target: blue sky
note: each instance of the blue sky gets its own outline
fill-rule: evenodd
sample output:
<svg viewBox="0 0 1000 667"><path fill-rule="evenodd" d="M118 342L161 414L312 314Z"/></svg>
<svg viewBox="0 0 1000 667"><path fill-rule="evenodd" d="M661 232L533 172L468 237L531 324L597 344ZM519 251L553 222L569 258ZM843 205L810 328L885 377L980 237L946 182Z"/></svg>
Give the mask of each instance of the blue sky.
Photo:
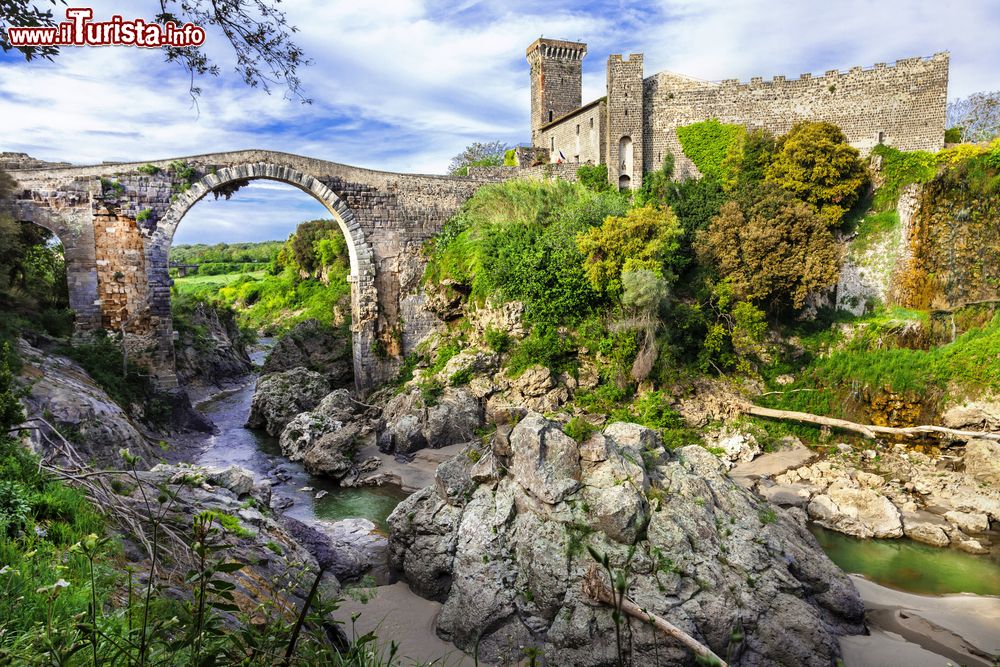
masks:
<svg viewBox="0 0 1000 667"><path fill-rule="evenodd" d="M107 160L142 160L245 148L272 148L377 169L442 174L450 158L471 141L499 139L515 145L529 139L528 73L523 49L539 35L587 41L590 52L584 62L584 102L603 95L606 54L644 52L647 75L667 69L710 80L815 73L949 50L951 54L950 98L1000 87L1000 3L986 1L844 0L823 3L755 0L664 0L649 2L383 0L377 3L333 0L286 0L282 3L291 23L301 29L295 38L315 63L301 72L305 93L315 101L311 106L243 87L219 36L209 33L208 48L222 66L223 76L203 79L199 110L190 105L187 76L178 66L163 63L158 52L124 47L68 49L54 62L25 62L15 55L0 56L0 150L23 151L40 158L88 164ZM193 208L178 230L177 242L284 238L298 222L324 213L306 194L270 183L243 188L230 202L205 200ZM96 19L116 13L147 18L155 14L157 2L93 0L68 4L94 7Z"/></svg>

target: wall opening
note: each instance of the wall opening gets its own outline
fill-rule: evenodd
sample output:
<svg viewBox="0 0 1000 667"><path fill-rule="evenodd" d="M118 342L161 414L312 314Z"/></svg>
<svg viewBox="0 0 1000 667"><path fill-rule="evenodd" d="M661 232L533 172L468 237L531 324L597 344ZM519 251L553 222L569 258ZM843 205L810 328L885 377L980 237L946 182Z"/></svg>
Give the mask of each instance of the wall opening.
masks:
<svg viewBox="0 0 1000 667"><path fill-rule="evenodd" d="M630 189L631 178L626 174L622 174L619 179L618 187L620 191Z"/></svg>
<svg viewBox="0 0 1000 667"><path fill-rule="evenodd" d="M619 142L619 149L618 153L620 166L620 172L631 177L633 169L633 142L629 136L622 136Z"/></svg>
<svg viewBox="0 0 1000 667"><path fill-rule="evenodd" d="M70 299L67 276L67 261L61 241L56 234L47 228L30 221L14 221L4 216L0 221L0 235L5 239L0 265L0 311L10 318L20 318L31 322L33 326L55 337L69 337L73 332L75 314L70 308Z"/></svg>

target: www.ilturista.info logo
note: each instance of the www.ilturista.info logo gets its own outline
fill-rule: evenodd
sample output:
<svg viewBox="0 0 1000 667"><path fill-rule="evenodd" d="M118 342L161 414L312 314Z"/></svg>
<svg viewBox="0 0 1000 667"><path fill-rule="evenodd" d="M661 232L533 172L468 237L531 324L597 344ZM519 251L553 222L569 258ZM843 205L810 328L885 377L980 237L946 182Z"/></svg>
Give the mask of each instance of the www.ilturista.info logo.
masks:
<svg viewBox="0 0 1000 667"><path fill-rule="evenodd" d="M149 48L172 47L198 47L205 43L206 34L204 29L192 23L181 25L171 22L160 24L138 19L127 20L119 15L113 15L109 21L92 22L93 12L92 8L67 8L66 13L67 20L56 26L40 27L8 27L8 40L13 47L66 46L106 46L117 45Z"/></svg>

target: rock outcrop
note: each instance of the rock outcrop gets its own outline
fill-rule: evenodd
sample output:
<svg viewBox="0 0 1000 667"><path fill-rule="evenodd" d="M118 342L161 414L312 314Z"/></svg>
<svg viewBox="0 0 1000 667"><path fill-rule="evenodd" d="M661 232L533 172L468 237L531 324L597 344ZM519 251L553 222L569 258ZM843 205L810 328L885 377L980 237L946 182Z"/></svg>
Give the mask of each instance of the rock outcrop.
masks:
<svg viewBox="0 0 1000 667"><path fill-rule="evenodd" d="M199 302L183 318L184 326L177 326L179 337L175 344L176 371L180 382L196 400L215 390L222 389L252 373L253 367L233 312L227 309L221 309Z"/></svg>
<svg viewBox="0 0 1000 667"><path fill-rule="evenodd" d="M975 553L987 553L995 540L990 532L991 522L1000 522L999 445L991 441L973 440L966 444L963 465L958 465L953 456L936 458L900 445L856 453L847 445L839 446L837 455L809 465L795 467L776 475L748 481L761 495L781 506L804 506L811 518L829 528L862 538L903 536L935 546L953 546Z"/></svg>
<svg viewBox="0 0 1000 667"><path fill-rule="evenodd" d="M130 417L89 375L79 364L67 358L42 351L21 340L18 345L18 355L23 364L20 373L20 380L27 390L22 400L31 428L28 432L34 450L39 453L52 453L54 435L47 432L47 427L30 420L41 417L56 428L62 436L67 438L86 459L100 465L115 469L121 466L120 449L126 448L147 463L156 459L154 448Z"/></svg>
<svg viewBox="0 0 1000 667"><path fill-rule="evenodd" d="M407 455L425 447L436 448L471 441L484 422L483 410L478 400L465 388L448 387L443 390L441 395L431 400L418 388L414 388L391 399L385 407L377 427L378 448L384 452Z"/></svg>
<svg viewBox="0 0 1000 667"><path fill-rule="evenodd" d="M264 363L262 372L266 374L282 372L298 368L302 368L319 373L325 377L331 388L346 388L353 387L354 377L350 334L311 319L299 323L280 338L269 353Z"/></svg>
<svg viewBox="0 0 1000 667"><path fill-rule="evenodd" d="M273 436L278 436L294 417L315 407L330 391L329 383L321 374L302 368L295 368L287 371L260 376L252 400L250 413L246 425L251 428L261 428Z"/></svg>
<svg viewBox="0 0 1000 667"><path fill-rule="evenodd" d="M863 606L850 580L827 559L807 529L802 511L775 511L727 477L724 464L701 447L686 447L668 456L654 431L632 424L616 423L578 444L542 415L512 410L502 416L492 446L484 451L471 447L438 473L437 484L419 491L399 505L389 518L391 562L421 595L444 601L436 631L467 651L478 645L480 659L502 665L518 663L525 647L539 647L549 664L594 667L617 664L611 610L584 597L580 582L595 563L587 548L608 556L613 570L627 573L630 599L674 623L737 665L830 665L839 654L838 635L862 632ZM632 623L628 640L634 664L694 664L692 656L644 624Z"/></svg>

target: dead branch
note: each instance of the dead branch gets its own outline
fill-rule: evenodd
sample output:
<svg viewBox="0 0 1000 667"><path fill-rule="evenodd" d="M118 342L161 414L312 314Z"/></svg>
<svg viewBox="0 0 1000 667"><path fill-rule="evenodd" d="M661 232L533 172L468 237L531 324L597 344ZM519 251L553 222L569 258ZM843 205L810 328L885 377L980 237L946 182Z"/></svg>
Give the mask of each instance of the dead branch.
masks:
<svg viewBox="0 0 1000 667"><path fill-rule="evenodd" d="M858 433L869 439L874 439L879 435L909 438L932 434L949 436L961 440L981 439L1000 442L1000 433L960 430L931 425L922 425L910 427L893 427L861 424L846 420L816 415L808 413L767 408L748 404L742 408L746 414L773 419L819 425Z"/></svg>
<svg viewBox="0 0 1000 667"><path fill-rule="evenodd" d="M727 667L727 663L717 656L711 649L668 621L642 608L627 597L622 596L620 611L638 620L651 625L658 630L682 644L694 653L707 661L720 667ZM582 587L584 595L593 600L618 608L617 600L611 589L606 585L598 568L594 564L583 578Z"/></svg>

